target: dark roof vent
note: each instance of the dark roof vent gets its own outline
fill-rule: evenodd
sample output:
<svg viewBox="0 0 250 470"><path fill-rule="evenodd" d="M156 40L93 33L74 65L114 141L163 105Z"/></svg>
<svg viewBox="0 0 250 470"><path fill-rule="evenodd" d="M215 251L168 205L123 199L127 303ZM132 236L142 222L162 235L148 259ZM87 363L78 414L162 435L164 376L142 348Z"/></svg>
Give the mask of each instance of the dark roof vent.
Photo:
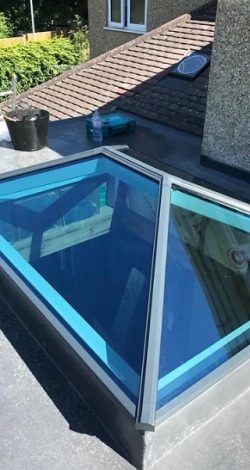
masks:
<svg viewBox="0 0 250 470"><path fill-rule="evenodd" d="M210 64L211 58L211 52L194 52L187 56L178 63L174 65L169 74L174 76L193 80Z"/></svg>

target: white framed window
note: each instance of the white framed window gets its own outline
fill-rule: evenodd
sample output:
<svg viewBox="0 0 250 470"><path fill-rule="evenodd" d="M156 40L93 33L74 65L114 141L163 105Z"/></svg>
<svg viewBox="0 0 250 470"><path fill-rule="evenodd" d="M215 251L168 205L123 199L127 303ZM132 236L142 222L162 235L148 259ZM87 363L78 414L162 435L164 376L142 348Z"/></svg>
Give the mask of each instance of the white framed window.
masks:
<svg viewBox="0 0 250 470"><path fill-rule="evenodd" d="M108 0L108 26L112 28L118 28L141 32L147 31L146 30L147 0Z"/></svg>
<svg viewBox="0 0 250 470"><path fill-rule="evenodd" d="M108 26L113 27L119 28L123 28L125 23L125 0L108 0Z"/></svg>

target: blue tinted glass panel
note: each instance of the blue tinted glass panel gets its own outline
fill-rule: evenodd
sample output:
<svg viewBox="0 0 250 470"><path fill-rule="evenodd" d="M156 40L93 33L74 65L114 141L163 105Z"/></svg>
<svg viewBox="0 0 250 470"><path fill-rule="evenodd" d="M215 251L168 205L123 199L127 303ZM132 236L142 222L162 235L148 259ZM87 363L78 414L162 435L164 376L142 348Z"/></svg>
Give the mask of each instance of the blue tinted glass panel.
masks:
<svg viewBox="0 0 250 470"><path fill-rule="evenodd" d="M15 269L62 323L128 395L135 403L138 394L152 263L159 190L158 183L110 159L100 157L39 171L0 182L0 254Z"/></svg>
<svg viewBox="0 0 250 470"><path fill-rule="evenodd" d="M158 389L158 409L249 344L250 336L250 217L240 213L176 189L172 189L171 200L165 287L165 292Z"/></svg>

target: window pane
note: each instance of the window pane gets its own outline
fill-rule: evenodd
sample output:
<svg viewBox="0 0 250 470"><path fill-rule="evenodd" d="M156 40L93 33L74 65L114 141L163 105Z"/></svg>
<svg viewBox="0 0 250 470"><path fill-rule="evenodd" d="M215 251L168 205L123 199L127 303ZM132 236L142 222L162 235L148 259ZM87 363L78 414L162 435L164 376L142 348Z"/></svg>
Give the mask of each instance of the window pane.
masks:
<svg viewBox="0 0 250 470"><path fill-rule="evenodd" d="M130 22L131 24L135 24L144 25L145 23L145 0L130 0Z"/></svg>
<svg viewBox="0 0 250 470"><path fill-rule="evenodd" d="M169 229L168 248L166 271L165 292L158 390L158 408L162 406L250 343L250 217L181 191L172 189Z"/></svg>
<svg viewBox="0 0 250 470"><path fill-rule="evenodd" d="M121 0L110 0L111 6L111 21L117 23L121 23Z"/></svg>
<svg viewBox="0 0 250 470"><path fill-rule="evenodd" d="M50 305L56 316L128 395L136 403L140 378L153 254L158 195L158 183L107 158L100 157L16 178L0 185L0 250L25 277L45 303Z"/></svg>

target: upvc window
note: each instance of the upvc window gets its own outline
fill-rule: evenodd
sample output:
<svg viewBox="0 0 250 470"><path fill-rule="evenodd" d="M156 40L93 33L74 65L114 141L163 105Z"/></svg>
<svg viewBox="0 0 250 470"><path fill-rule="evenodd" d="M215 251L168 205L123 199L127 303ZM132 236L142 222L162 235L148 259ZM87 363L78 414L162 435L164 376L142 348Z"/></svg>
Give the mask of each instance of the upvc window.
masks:
<svg viewBox="0 0 250 470"><path fill-rule="evenodd" d="M127 29L142 32L146 30L146 8L147 0L108 0L108 26L111 27Z"/></svg>

